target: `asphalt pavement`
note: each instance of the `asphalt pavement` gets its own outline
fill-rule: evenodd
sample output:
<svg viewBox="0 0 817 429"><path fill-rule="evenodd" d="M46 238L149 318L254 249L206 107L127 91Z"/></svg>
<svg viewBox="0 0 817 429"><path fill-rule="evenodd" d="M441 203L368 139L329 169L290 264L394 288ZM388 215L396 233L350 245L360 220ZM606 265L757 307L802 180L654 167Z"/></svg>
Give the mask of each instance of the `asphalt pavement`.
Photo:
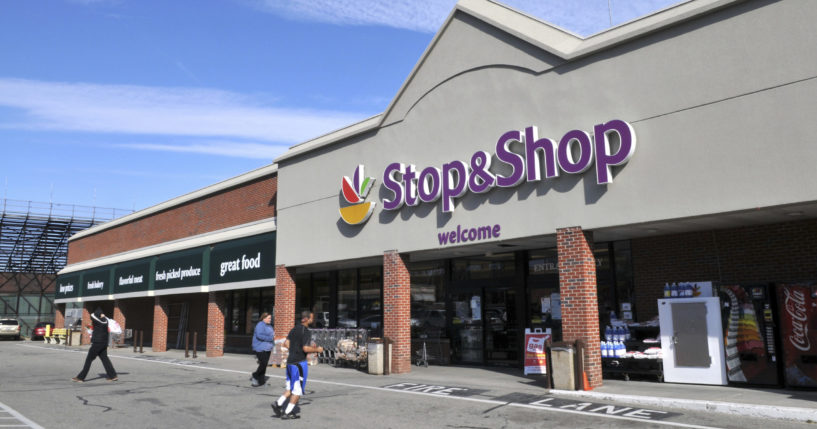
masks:
<svg viewBox="0 0 817 429"><path fill-rule="evenodd" d="M308 390L315 390L305 400L305 419L294 427L310 426L309 418L331 418L338 427L356 427L358 420L372 424L387 422L383 427L530 427L527 422L548 422L547 427L739 427L745 429L773 426L780 428L813 426L817 419L817 391L716 386L605 379L603 386L591 391L549 390L538 376L523 376L519 369L458 366L412 367L410 373L377 376L352 368L336 368L324 363L310 369ZM60 409L61 417L79 425L109 420L108 415L141 422L142 427L174 427L179 424L197 423L201 427L223 427L244 422L242 427L263 427L272 411L255 408L265 407L281 393L283 369L268 368L268 386L251 388L247 379L256 362L252 354L229 354L216 358L205 357L204 351L186 358L184 351L134 353L132 348L108 349L119 374L119 382L106 382L100 363L96 361L86 384L69 382L83 361L88 348L45 345L40 342L4 342L0 347L0 419L4 419L2 405L46 427L56 427L52 416L44 416L27 398L48 398L52 409ZM377 420L371 407L383 407L389 418ZM375 416L354 415L368 408ZM231 413L219 412L228 404ZM207 399L199 396L209 391Z"/></svg>

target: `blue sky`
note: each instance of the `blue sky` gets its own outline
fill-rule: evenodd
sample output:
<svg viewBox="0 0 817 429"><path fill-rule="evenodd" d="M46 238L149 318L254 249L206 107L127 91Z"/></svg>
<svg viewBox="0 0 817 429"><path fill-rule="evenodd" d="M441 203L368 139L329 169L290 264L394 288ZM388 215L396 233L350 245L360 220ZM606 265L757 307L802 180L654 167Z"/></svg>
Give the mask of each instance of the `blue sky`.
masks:
<svg viewBox="0 0 817 429"><path fill-rule="evenodd" d="M457 2L454 0L5 0L0 3L0 131L2 199L139 210L269 164L290 146L383 112ZM506 4L579 35L587 36L680 2L676 0L506 0Z"/></svg>

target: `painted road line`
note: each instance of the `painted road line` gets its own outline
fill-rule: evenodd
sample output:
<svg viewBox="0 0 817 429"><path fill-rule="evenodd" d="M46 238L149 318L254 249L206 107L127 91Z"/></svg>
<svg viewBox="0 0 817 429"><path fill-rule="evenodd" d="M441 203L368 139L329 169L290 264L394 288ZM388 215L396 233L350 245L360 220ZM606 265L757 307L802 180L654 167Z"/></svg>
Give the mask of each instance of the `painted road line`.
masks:
<svg viewBox="0 0 817 429"><path fill-rule="evenodd" d="M521 403L469 397L465 396L442 395L428 389L417 389L417 386L430 386L411 383L399 383L383 387L361 385L321 380L310 378L310 383L317 383L345 387L397 393L418 395L487 404L498 406L507 406L546 411L574 414L619 420L646 422L657 425L701 429L720 429L714 427L664 421L646 418L646 416L656 416L667 413L662 411L641 409L617 409L613 406L606 404L558 401L559 407L555 407L548 402L557 399L552 397L544 397L530 403ZM180 364L173 359L169 362L165 361L115 355L110 357L179 366L188 368L244 374L250 373L245 371L216 368L200 365ZM433 387L442 387L445 392L461 392L469 388L447 388L442 386L431 386ZM23 346L59 351L73 351L47 348L27 345ZM409 390L394 388L398 386L412 385ZM613 414L610 413L617 413L630 414L629 416ZM268 376L272 378L285 378L282 376ZM595 411L583 411L588 408Z"/></svg>
<svg viewBox="0 0 817 429"><path fill-rule="evenodd" d="M0 415L3 420L0 420L0 427L23 427L35 429L44 429L42 427L11 408L0 402ZM10 415L8 417L4 414Z"/></svg>

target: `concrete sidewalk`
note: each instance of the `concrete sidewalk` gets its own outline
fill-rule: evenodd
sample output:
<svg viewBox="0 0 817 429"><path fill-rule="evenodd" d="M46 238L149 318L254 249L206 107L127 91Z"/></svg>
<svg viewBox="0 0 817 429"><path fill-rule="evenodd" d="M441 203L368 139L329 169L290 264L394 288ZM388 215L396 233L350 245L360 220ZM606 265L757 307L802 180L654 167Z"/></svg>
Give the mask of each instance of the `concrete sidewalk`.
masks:
<svg viewBox="0 0 817 429"><path fill-rule="evenodd" d="M412 366L410 373L385 376L370 375L365 372L351 368L336 368L326 364L320 364L310 371L310 379L315 381L355 383L359 385L380 386L398 383L409 383L470 388L481 391L487 397L504 397L514 394L541 395L548 394L560 397L599 402L613 402L642 407L671 408L680 410L701 411L801 422L817 423L817 390L797 390L703 385L608 379L604 379L604 385L591 391L571 391L547 389L541 377L523 376L520 369L459 366L431 366L427 368ZM171 350L160 353L154 353L146 349L144 354L135 354L128 348L109 349L110 356L141 357L153 360L185 362L250 373L255 369L255 357L250 354L226 354L222 357L208 359L203 352L199 352L196 359L184 358L184 350ZM275 369L270 368L267 375L275 375Z"/></svg>

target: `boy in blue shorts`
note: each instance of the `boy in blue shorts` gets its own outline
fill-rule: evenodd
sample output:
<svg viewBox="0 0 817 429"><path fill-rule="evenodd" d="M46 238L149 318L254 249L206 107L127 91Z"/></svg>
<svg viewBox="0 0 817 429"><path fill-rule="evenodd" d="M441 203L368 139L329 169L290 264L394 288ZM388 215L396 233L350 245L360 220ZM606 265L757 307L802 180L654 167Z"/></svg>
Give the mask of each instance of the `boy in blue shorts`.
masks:
<svg viewBox="0 0 817 429"><path fill-rule="evenodd" d="M308 373L308 366L306 358L306 353L323 353L323 348L319 346L310 346L311 340L311 333L308 327L314 320L314 314L310 311L306 310L301 313L301 325L296 326L290 331L284 344L289 350L287 362L285 393L276 401L271 404L276 416L282 419L296 419L301 417L293 411L300 397L304 394ZM284 404L289 399L286 409L282 412Z"/></svg>

